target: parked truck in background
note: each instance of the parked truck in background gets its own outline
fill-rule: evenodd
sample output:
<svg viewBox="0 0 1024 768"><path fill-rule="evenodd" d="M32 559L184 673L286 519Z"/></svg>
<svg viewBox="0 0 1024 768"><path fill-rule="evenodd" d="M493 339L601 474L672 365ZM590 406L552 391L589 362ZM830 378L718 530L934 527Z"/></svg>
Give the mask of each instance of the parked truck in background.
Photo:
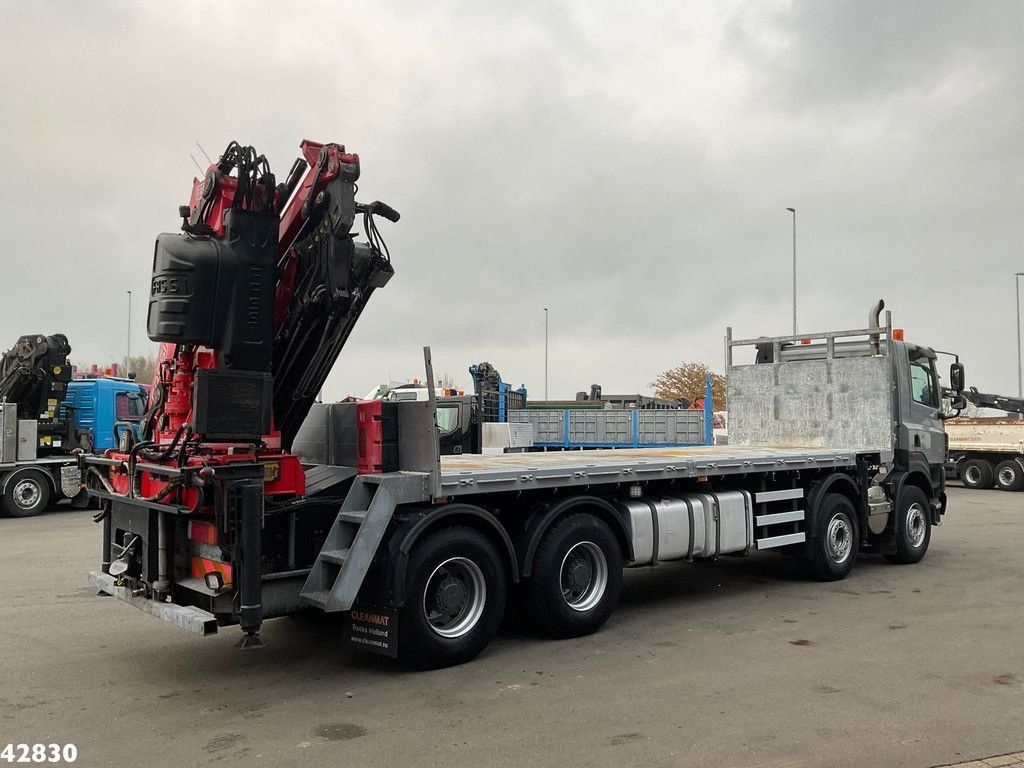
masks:
<svg viewBox="0 0 1024 768"><path fill-rule="evenodd" d="M994 487L1009 491L1024 491L1024 399L981 393L972 388L962 394L966 401L982 408L998 409L1004 412L1004 416L992 418L973 418L959 417L946 421L946 431L949 443L948 469L960 479L964 487L972 489L990 489Z"/></svg>
<svg viewBox="0 0 1024 768"><path fill-rule="evenodd" d="M115 430L138 430L139 417L144 410L144 392L134 381L106 379L72 379L72 368L68 359L71 349L65 335L23 335L0 359L0 491L3 514L19 517L40 514L52 500L71 499L76 506L84 506L88 500L82 486L82 474L73 450L92 451L115 447Z"/></svg>

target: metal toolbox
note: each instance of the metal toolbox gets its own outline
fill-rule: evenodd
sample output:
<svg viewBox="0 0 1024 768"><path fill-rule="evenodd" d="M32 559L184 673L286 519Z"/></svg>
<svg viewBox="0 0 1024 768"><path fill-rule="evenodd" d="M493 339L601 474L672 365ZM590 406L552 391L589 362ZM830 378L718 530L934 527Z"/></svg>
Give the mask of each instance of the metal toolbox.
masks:
<svg viewBox="0 0 1024 768"><path fill-rule="evenodd" d="M0 462L14 462L17 458L18 443L17 439L18 435L17 430L18 421L17 412L17 405L12 403L0 403L0 441Z"/></svg>
<svg viewBox="0 0 1024 768"><path fill-rule="evenodd" d="M37 459L38 437L38 422L30 419L23 419L18 421L18 427L17 460L22 461L32 461Z"/></svg>

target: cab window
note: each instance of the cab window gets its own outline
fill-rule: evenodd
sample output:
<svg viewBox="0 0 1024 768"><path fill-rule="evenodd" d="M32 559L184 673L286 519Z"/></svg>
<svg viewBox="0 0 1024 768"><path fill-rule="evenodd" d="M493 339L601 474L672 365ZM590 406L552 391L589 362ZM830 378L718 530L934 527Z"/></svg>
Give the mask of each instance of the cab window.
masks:
<svg viewBox="0 0 1024 768"><path fill-rule="evenodd" d="M144 414L145 406L143 399L135 393L120 392L115 395L115 413L117 421L140 421Z"/></svg>
<svg viewBox="0 0 1024 768"><path fill-rule="evenodd" d="M440 432L446 434L456 429L459 424L459 409L456 404L455 406L441 406L437 408L437 421Z"/></svg>
<svg viewBox="0 0 1024 768"><path fill-rule="evenodd" d="M913 400L928 407L938 407L936 388L933 371L930 361L926 360L912 360L910 366L912 393Z"/></svg>

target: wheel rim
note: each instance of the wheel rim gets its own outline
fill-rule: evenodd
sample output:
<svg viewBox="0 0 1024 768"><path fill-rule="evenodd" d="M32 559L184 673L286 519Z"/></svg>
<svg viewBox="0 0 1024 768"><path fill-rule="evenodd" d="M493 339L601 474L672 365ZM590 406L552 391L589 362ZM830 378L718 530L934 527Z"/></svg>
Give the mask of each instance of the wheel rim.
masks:
<svg viewBox="0 0 1024 768"><path fill-rule="evenodd" d="M601 600L607 588L609 571L605 555L599 546L589 540L575 544L570 548L563 559L560 570L560 587L563 599L569 607L578 612L586 612L596 606Z"/></svg>
<svg viewBox="0 0 1024 768"><path fill-rule="evenodd" d="M36 482L31 480L23 479L16 484L13 493L13 497L18 507L22 509L31 509L38 503L41 495L41 490Z"/></svg>
<svg viewBox="0 0 1024 768"><path fill-rule="evenodd" d="M999 484L1004 487L1010 487L1016 482L1017 474L1013 467L1007 466L1000 469L998 476Z"/></svg>
<svg viewBox="0 0 1024 768"><path fill-rule="evenodd" d="M826 533L826 544L829 558L836 564L842 564L851 557L854 536L852 525L846 515L837 515L830 520Z"/></svg>
<svg viewBox="0 0 1024 768"><path fill-rule="evenodd" d="M913 548L918 548L923 544L927 530L927 519L924 510L919 503L914 503L909 508L907 513L906 526L908 541Z"/></svg>
<svg viewBox="0 0 1024 768"><path fill-rule="evenodd" d="M966 468L963 474L963 478L966 483L974 485L980 483L981 475L980 469L976 466L973 465Z"/></svg>
<svg viewBox="0 0 1024 768"><path fill-rule="evenodd" d="M453 557L444 561L434 569L427 581L423 598L423 613L429 626L437 634L447 639L462 637L474 628L482 616L486 601L486 582L480 568L475 562L463 557Z"/></svg>

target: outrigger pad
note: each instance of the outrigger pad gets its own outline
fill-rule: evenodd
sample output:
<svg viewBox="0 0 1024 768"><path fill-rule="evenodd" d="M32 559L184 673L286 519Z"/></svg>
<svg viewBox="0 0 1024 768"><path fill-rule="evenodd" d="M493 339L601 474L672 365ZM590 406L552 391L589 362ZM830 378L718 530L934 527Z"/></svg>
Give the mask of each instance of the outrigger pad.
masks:
<svg viewBox="0 0 1024 768"><path fill-rule="evenodd" d="M262 640L258 632L244 634L240 641L235 645L241 650L258 650L264 648L265 644Z"/></svg>

